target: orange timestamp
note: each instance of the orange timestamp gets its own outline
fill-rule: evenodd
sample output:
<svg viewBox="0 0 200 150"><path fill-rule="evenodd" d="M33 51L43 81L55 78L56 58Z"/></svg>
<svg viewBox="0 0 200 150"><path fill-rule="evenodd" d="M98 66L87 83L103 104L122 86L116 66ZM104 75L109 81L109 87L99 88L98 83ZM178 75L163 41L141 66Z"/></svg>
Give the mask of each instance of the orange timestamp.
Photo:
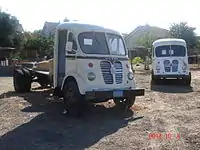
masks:
<svg viewBox="0 0 200 150"><path fill-rule="evenodd" d="M181 137L180 133L174 134L170 133L172 132L169 132L165 133L149 133L148 135L148 139L151 140L160 140L164 139L168 140L175 139L180 140L181 138Z"/></svg>

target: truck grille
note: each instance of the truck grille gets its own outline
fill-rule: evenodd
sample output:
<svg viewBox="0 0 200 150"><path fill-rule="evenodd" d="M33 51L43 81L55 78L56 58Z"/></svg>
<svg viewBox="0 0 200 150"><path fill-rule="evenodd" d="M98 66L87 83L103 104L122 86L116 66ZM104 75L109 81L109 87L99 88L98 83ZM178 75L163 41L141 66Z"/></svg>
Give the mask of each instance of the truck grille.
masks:
<svg viewBox="0 0 200 150"><path fill-rule="evenodd" d="M113 84L114 80L113 82L113 75L111 71L111 63L108 61L102 61L100 64L101 69L103 77L105 84ZM113 64L116 70L114 71L116 71L115 74L115 80L116 84L121 84L123 80L123 68L121 62L116 62Z"/></svg>
<svg viewBox="0 0 200 150"><path fill-rule="evenodd" d="M116 69L115 77L116 83L117 84L121 84L122 83L123 75L123 71L122 64L120 62L116 62L115 64L114 62L114 65Z"/></svg>
<svg viewBox="0 0 200 150"><path fill-rule="evenodd" d="M106 84L113 84L113 77L111 73L111 64L107 61L102 61L100 64L101 69L104 81Z"/></svg>

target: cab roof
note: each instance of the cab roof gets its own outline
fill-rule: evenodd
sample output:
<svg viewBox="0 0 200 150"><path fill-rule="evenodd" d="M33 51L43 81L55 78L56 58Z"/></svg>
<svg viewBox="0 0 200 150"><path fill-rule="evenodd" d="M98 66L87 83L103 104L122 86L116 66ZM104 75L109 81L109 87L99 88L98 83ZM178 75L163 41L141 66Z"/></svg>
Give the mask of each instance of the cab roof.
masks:
<svg viewBox="0 0 200 150"><path fill-rule="evenodd" d="M186 47L186 41L182 39L171 38L167 38L165 39L159 39L155 41L154 41L152 45L155 47L165 45L173 45L171 44L178 45L182 45Z"/></svg>
<svg viewBox="0 0 200 150"><path fill-rule="evenodd" d="M89 24L78 22L64 22L66 23L62 23L57 26L57 30L63 30L67 29L71 31L76 34L76 33L78 34L82 32L92 31L101 32L106 32L115 34L120 35L121 35L120 33L114 30L102 27L103 26L100 26Z"/></svg>

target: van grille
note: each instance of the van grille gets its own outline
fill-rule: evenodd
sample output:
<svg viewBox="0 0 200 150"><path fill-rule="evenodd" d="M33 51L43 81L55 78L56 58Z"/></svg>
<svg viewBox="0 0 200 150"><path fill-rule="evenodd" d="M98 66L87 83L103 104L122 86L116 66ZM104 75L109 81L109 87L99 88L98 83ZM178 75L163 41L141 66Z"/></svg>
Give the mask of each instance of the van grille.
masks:
<svg viewBox="0 0 200 150"><path fill-rule="evenodd" d="M172 63L172 72L177 72L178 70L178 62L179 64L178 60L173 60Z"/></svg>
<svg viewBox="0 0 200 150"><path fill-rule="evenodd" d="M113 84L113 77L111 73L111 64L107 61L102 61L100 64L101 69L105 84Z"/></svg>
<svg viewBox="0 0 200 150"><path fill-rule="evenodd" d="M164 60L163 64L164 62L164 65L165 72L177 72L178 70L178 62L179 64L178 60L174 59L176 60L173 60L170 64L170 61L168 60Z"/></svg>
<svg viewBox="0 0 200 150"><path fill-rule="evenodd" d="M115 76L116 84L121 84L122 83L123 75L123 70L121 62L116 62L115 64L114 62L115 69L116 67L116 72Z"/></svg>
<svg viewBox="0 0 200 150"><path fill-rule="evenodd" d="M111 72L111 63L108 61L102 61L100 64L101 69L103 77L105 84L113 84L114 80L113 82L113 74ZM121 84L123 80L123 68L121 62L116 62L115 61L114 66L116 69L115 76L115 80L116 84Z"/></svg>
<svg viewBox="0 0 200 150"><path fill-rule="evenodd" d="M164 66L165 72L171 72L171 64L169 60L164 60Z"/></svg>

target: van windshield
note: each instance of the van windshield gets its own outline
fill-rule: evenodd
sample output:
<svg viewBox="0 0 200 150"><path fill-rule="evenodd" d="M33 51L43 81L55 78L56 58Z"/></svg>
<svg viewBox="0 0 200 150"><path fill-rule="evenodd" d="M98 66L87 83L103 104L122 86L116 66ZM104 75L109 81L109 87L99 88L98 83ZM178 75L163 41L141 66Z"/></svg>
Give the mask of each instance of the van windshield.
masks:
<svg viewBox="0 0 200 150"><path fill-rule="evenodd" d="M121 37L117 35L108 33L106 34L103 32L84 32L79 34L78 39L80 46L83 52L89 54L95 54L110 55L108 54L115 55L125 55L126 53L123 41ZM107 44L107 39L108 39L108 43ZM110 50L109 52L109 48L110 46ZM107 35L107 38L106 40L106 36Z"/></svg>
<svg viewBox="0 0 200 150"><path fill-rule="evenodd" d="M155 53L156 57L172 57L170 56L179 57L184 57L186 54L186 48L184 46L180 45L166 45L164 46L159 46L155 48Z"/></svg>

